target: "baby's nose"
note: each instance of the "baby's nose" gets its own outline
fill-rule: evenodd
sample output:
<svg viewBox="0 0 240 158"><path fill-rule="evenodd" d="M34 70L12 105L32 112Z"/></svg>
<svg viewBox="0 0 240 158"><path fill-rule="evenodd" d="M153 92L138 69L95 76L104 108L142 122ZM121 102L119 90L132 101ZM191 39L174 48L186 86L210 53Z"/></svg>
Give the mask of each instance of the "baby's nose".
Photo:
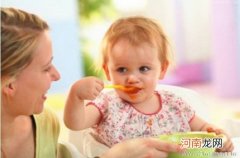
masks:
<svg viewBox="0 0 240 158"><path fill-rule="evenodd" d="M139 81L139 77L138 79L137 75L131 74L130 76L129 74L127 81L129 84L138 83Z"/></svg>

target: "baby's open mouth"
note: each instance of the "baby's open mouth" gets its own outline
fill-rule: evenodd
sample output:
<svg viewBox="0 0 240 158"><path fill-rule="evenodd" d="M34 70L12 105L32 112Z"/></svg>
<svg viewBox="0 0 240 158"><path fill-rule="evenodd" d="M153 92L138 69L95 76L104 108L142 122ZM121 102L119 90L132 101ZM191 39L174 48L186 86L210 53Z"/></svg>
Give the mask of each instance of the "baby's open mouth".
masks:
<svg viewBox="0 0 240 158"><path fill-rule="evenodd" d="M124 87L123 91L127 93L132 94L139 92L142 88L135 87L131 86L127 86L125 87Z"/></svg>
<svg viewBox="0 0 240 158"><path fill-rule="evenodd" d="M118 89L125 92L129 94L133 94L138 92L144 88L134 87L136 86L130 86L116 85L107 85L103 87L108 88L113 88Z"/></svg>

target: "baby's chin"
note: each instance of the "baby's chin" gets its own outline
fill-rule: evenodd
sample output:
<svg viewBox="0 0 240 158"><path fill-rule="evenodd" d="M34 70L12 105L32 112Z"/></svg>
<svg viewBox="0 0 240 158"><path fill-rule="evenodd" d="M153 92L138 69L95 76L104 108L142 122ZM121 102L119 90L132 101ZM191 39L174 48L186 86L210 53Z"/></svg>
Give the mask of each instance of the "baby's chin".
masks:
<svg viewBox="0 0 240 158"><path fill-rule="evenodd" d="M131 104L140 104L145 102L151 98L153 97L151 96L155 96L156 93L153 90L153 95L147 95L151 93L147 93L144 91L138 91L140 92L136 93L133 94L120 92L118 93L120 98L127 102Z"/></svg>
<svg viewBox="0 0 240 158"><path fill-rule="evenodd" d="M128 94L124 94L126 95L120 95L120 98L125 101L131 104L136 104L144 102L146 100L144 98L138 95Z"/></svg>

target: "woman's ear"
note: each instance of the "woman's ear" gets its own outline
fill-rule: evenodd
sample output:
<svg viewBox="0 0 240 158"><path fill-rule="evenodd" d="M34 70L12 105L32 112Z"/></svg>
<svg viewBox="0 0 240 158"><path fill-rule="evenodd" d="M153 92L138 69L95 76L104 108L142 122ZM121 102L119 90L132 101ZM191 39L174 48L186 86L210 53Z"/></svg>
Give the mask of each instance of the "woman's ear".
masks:
<svg viewBox="0 0 240 158"><path fill-rule="evenodd" d="M12 95L11 96L15 93L15 89L14 82L10 82L6 84L2 87L3 94L4 93L8 95Z"/></svg>
<svg viewBox="0 0 240 158"><path fill-rule="evenodd" d="M103 68L108 81L110 81L110 77L109 70L107 66L108 65L103 65Z"/></svg>
<svg viewBox="0 0 240 158"><path fill-rule="evenodd" d="M162 66L159 78L161 81L163 79L165 75L169 65L169 62L165 62Z"/></svg>

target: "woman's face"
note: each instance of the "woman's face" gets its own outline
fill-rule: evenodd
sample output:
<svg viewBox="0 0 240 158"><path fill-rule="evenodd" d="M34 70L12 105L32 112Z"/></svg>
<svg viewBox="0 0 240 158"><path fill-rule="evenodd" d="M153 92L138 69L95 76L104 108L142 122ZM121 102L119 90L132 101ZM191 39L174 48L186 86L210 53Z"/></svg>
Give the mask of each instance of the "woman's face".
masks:
<svg viewBox="0 0 240 158"><path fill-rule="evenodd" d="M107 76L109 80L113 82L113 84L118 84L126 86L131 86L139 88L139 91L129 94L122 91L117 91L120 97L125 100L134 103L140 103L145 101L149 99L154 93L155 88L158 81L160 79L164 76L165 72L161 67L161 63L159 59L157 49L146 43L143 43L138 46L132 46L127 40L121 39L113 46L112 50L108 55L108 62L105 67L105 71Z"/></svg>
<svg viewBox="0 0 240 158"><path fill-rule="evenodd" d="M34 56L32 61L16 78L16 80L11 83L11 87L12 91L10 98L10 105L8 105L12 114L18 115L21 114L26 115L30 115L42 112L43 108L43 104L47 97L46 96L47 92L51 85L52 81L56 81L60 79L60 75L56 69L52 64L52 60L53 58L52 53L52 49L51 40L47 31L45 31L41 36L39 41L39 45L34 53Z"/></svg>

